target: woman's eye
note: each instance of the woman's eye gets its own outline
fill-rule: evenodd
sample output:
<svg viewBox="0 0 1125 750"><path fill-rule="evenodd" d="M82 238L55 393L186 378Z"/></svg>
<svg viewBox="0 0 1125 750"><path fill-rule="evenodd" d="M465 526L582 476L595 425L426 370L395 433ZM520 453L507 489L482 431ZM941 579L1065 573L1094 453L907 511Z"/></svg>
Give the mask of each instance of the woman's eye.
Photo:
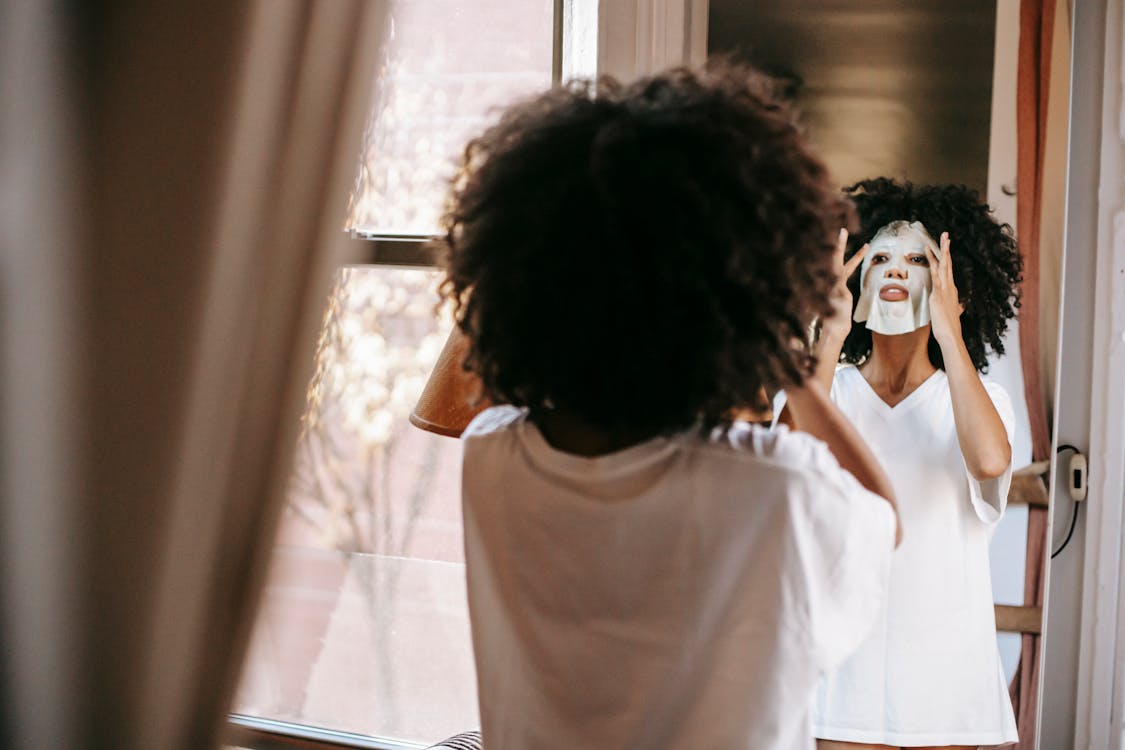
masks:
<svg viewBox="0 0 1125 750"><path fill-rule="evenodd" d="M884 253L878 253L873 256L872 260L872 264L886 263L889 259L889 256Z"/></svg>
<svg viewBox="0 0 1125 750"><path fill-rule="evenodd" d="M929 264L928 259L925 255L917 254L910 257L910 261L913 263L924 266L928 266Z"/></svg>

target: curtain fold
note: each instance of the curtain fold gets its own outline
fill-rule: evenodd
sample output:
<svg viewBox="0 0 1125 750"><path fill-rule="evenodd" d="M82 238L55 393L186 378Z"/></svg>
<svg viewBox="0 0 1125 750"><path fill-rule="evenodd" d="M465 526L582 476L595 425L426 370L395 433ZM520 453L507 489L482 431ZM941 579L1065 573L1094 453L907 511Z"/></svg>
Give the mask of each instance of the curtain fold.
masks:
<svg viewBox="0 0 1125 750"><path fill-rule="evenodd" d="M148 657L146 690L152 714L168 720L152 722L144 747L199 747L213 739L236 686L289 477L292 455L315 349L315 341L332 276L347 252L343 224L374 78L375 42L384 4L355 0L331 3L262 1L252 4L246 53L220 185L221 199L187 423L179 455L179 466L151 643L178 643L179 655L161 647ZM194 676L186 693L165 676L176 671Z"/></svg>
<svg viewBox="0 0 1125 750"><path fill-rule="evenodd" d="M76 659L79 636L71 624L84 618L77 601L77 546L82 526L73 511L81 460L78 442L81 332L77 321L80 255L72 240L81 230L75 186L82 176L74 131L76 89L69 73L69 46L65 44L67 25L59 12L45 3L0 3L0 118L0 646L0 747L57 748L76 747L78 698L69 688L82 675Z"/></svg>
<svg viewBox="0 0 1125 750"><path fill-rule="evenodd" d="M1041 381L1039 314L1040 294L1040 235L1045 155L1056 0L1021 0L1017 80L1017 234L1024 263L1023 302L1019 320L1021 363L1031 434L1032 460L1049 459L1051 441L1047 421L1047 397ZM1037 700L1039 677L1040 635L1023 634L1019 665L1010 687L1020 738L1017 748L1035 748ZM1024 604L1041 608L1044 603L1044 582L1047 542L1047 509L1030 507L1028 519Z"/></svg>
<svg viewBox="0 0 1125 750"><path fill-rule="evenodd" d="M6 4L0 12L0 79L5 85L0 144L3 165L3 301L0 468L5 495L0 572L4 658L0 662L0 742L3 746L185 750L217 746L251 629L282 503L323 306L347 240L342 226L370 97L384 4L357 0L207 0L174 6L123 0L78 8L48 4ZM17 156L33 162L14 174L6 169Z"/></svg>

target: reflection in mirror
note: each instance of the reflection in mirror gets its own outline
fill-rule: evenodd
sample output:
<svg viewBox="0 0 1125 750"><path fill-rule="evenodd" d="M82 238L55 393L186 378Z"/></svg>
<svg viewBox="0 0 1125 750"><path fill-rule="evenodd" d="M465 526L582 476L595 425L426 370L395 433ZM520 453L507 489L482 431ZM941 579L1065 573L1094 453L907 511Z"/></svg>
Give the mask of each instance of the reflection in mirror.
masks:
<svg viewBox="0 0 1125 750"><path fill-rule="evenodd" d="M919 594L909 606L889 604L885 629L862 648L856 671L821 688L820 713L869 712L878 727L833 734L829 717L819 722L825 738L895 744L996 744L1013 738L1008 686L1022 747L1034 747L1039 632L1043 605L1040 583L1047 563L1045 465L1031 460L1049 458L1047 391L1054 369L1063 198L1069 35L1067 3L1044 2L1041 15L1021 14L1018 0L869 0L845 5L828 0L710 0L708 52L750 61L775 75L784 94L795 100L809 137L841 186L880 176L922 185L964 185L980 194L979 201L956 189L942 197L904 193L900 185L868 184L855 192L865 224L850 243L849 258L864 241L873 242L851 280L859 321L844 332L843 360L857 365L834 373L837 402L849 398L869 406L855 421L896 481L905 534L896 574ZM969 311L959 321L975 328L961 337L974 369L986 369L987 386L953 396L965 368L949 364L932 377L943 350L929 331L942 322L926 320L935 288L923 277L941 273L943 231L948 231L956 287ZM862 692L863 669L895 657L891 642L910 644L899 689L930 718L945 710L945 724L891 729L884 683ZM997 224L1016 228L1023 261L1022 307L1002 338L991 336L1011 301L1003 289L1013 276L1010 242ZM956 478L961 513L942 519L916 489L930 489ZM997 445L1010 445L1011 488L1005 493L979 462ZM917 369L886 369L888 350L873 340L898 345L915 338ZM972 622L961 604L965 588L986 602L976 627L986 627L986 643L967 637ZM983 719L978 704L966 714L957 699L980 691L987 684L995 711ZM951 456L933 440L940 427L955 438ZM989 496L1008 495L1000 520ZM953 466L944 478L931 476L947 457ZM979 283L991 266L996 272L992 286ZM893 440L909 412L914 425ZM994 222L973 213L987 203ZM1020 34L1020 23L1033 24L1036 34ZM973 227L982 227L990 239L985 243ZM912 231L911 221L921 221L925 231Z"/></svg>

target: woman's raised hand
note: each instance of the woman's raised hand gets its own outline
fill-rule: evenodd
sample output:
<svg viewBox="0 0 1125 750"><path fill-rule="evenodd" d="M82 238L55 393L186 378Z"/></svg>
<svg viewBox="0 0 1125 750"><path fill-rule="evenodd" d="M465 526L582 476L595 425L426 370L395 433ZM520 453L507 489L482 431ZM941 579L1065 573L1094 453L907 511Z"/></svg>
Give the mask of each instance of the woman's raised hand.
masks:
<svg viewBox="0 0 1125 750"><path fill-rule="evenodd" d="M820 320L820 337L814 348L817 360L814 376L827 388L831 387L834 371L844 343L852 325L852 296L846 281L857 270L868 248L866 244L851 258L845 263L844 256L848 238L848 231L842 228L839 233L835 250L836 282L828 297L833 312Z"/></svg>
<svg viewBox="0 0 1125 750"><path fill-rule="evenodd" d="M851 327L852 319L852 295L847 285L847 281L860 265L868 249L866 244L849 259L845 263L844 256L849 235L846 229L840 228L835 251L835 264L837 280L829 298L834 312L822 321L822 340L827 339L842 345Z"/></svg>
<svg viewBox="0 0 1125 750"><path fill-rule="evenodd" d="M960 301L953 275L949 236L948 232L942 232L938 252L931 246L927 246L927 253L930 263L932 286L929 302L932 332L939 345L944 349L951 344L961 343L961 330L960 317L964 309Z"/></svg>

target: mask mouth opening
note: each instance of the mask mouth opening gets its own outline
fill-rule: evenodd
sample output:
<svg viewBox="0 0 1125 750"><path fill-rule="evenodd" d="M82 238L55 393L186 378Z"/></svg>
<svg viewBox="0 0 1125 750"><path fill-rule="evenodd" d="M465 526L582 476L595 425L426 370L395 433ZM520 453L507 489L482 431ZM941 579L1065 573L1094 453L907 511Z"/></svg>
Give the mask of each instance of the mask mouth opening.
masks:
<svg viewBox="0 0 1125 750"><path fill-rule="evenodd" d="M905 302L910 300L910 292L908 288L902 284L897 282L891 282L882 284L879 290L878 295L881 300L891 302Z"/></svg>

